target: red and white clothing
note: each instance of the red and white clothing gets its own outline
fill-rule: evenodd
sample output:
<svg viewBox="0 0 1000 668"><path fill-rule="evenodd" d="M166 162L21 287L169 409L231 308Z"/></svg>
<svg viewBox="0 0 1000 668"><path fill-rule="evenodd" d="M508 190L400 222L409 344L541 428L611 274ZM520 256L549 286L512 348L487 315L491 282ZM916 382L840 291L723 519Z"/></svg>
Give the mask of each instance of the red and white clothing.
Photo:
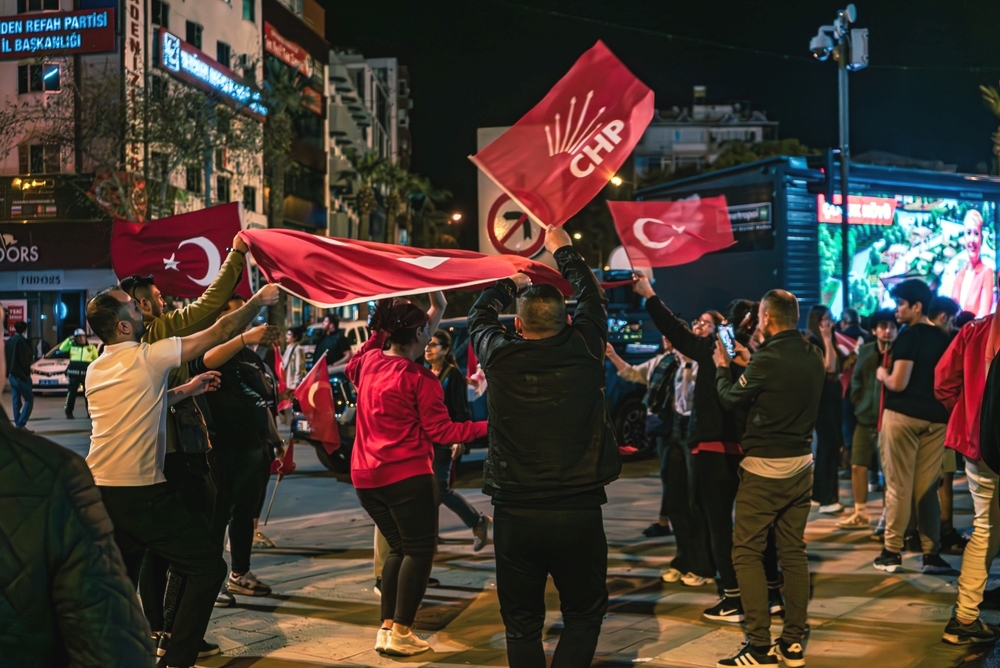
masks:
<svg viewBox="0 0 1000 668"><path fill-rule="evenodd" d="M422 365L405 358L385 354L382 350L385 334L377 331L349 363L345 373L358 390L358 404L356 430L351 466L352 480L356 488L366 489L386 486L411 477L433 474L433 443L467 443L487 436L487 421L452 423L444 402L441 384L433 372Z"/></svg>

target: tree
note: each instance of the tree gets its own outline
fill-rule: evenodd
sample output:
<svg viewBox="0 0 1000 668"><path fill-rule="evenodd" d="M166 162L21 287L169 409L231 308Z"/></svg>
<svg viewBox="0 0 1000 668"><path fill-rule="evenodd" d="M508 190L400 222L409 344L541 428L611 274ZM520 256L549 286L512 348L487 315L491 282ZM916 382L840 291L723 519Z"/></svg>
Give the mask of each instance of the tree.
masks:
<svg viewBox="0 0 1000 668"><path fill-rule="evenodd" d="M350 151L347 156L354 166L354 170L360 182L359 190L356 196L356 205L359 217L358 238L362 240L369 240L370 234L369 226L371 215L377 205L375 189L381 185L386 171L386 161L372 152L360 155Z"/></svg>
<svg viewBox="0 0 1000 668"><path fill-rule="evenodd" d="M268 119L264 128L262 147L265 186L268 190L268 214L271 227L283 219L284 211L285 182L290 170L295 164L291 157L291 144L295 137L293 115L302 111L302 93L305 83L296 71L275 59L268 59L265 63L265 76L262 94L264 104L268 109Z"/></svg>
<svg viewBox="0 0 1000 668"><path fill-rule="evenodd" d="M979 88L984 102L987 107L994 116L1000 117L1000 90L995 86L987 86L981 85ZM1000 127L998 130L992 133L991 137L993 144L993 174L1000 174Z"/></svg>

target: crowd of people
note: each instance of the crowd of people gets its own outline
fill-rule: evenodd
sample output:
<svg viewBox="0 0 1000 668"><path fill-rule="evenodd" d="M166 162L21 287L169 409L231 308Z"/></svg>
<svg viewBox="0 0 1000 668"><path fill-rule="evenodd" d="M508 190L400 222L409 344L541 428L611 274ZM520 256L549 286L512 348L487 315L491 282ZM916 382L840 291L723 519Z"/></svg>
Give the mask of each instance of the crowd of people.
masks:
<svg viewBox="0 0 1000 668"><path fill-rule="evenodd" d="M862 318L848 308L838 323L825 305L801 314L797 297L781 289L685 321L672 312L647 278L637 274L633 287L662 337L662 351L643 364L629 365L607 341L607 296L563 229L548 230L544 244L576 295L572 312L558 289L516 274L482 291L469 314L469 334L487 390L489 422L471 419L468 379L454 358L451 335L438 327L446 306L443 294L432 294L429 311L401 298L379 300L370 319L371 337L354 353L331 315L315 355L341 365L359 393L350 475L360 504L375 524L375 573L381 608L375 650L403 658L432 649L413 629L437 550L439 505L452 510L472 532L474 551L495 544L497 592L511 667L542 668L547 578L558 590L564 626L551 665L557 668L591 665L608 605L608 551L602 508L623 464L604 402L605 358L628 380L645 385L646 429L660 459L663 502L645 537L675 536L676 551L661 580L686 587L716 586L720 600L702 613L711 622L744 624L747 643L718 666L804 665L810 585L805 533L810 513L837 517L841 531L865 530L885 545L872 567L891 573L901 569L903 550L919 550L923 573L951 572L941 550L964 551L955 612L941 638L951 644L994 642L994 632L978 618L990 565L1000 546L996 492L1000 465L1000 373L992 365L1000 346L1000 322L993 315L969 320L954 300L935 296L922 280L904 280L891 290L897 308ZM278 409L307 373L301 327L286 331L284 352L268 358L282 367L286 395L260 351L275 351L280 332L253 321L263 307L278 303L278 287L265 286L249 299L233 293L245 266L246 245L237 237L219 274L200 300L169 311L152 277L132 276L89 301L86 321L103 343L99 356L80 331L65 343L85 395L93 430L86 463L25 429L32 388L20 391L26 348L13 336L2 362L14 392L14 422L0 416L0 484L16 498L45 498L16 511L67 530L53 550L39 527L15 535L13 561L0 556L4 583L24 569L36 573L0 600L0 665L58 664L188 667L219 649L204 637L214 607L232 605L236 596L265 596L272 590L251 571L251 547L267 539L257 529L272 461L282 453ZM494 515L481 514L453 488L454 473L468 443L489 439L482 483ZM962 467L974 504L974 529L968 541L953 526L951 485ZM884 488L882 518L868 512L868 494ZM840 478L850 478L852 503L839 497ZM502 325L499 315L514 307L513 330ZM36 474L8 480L12 464ZM785 618L777 638L770 631L774 616Z"/></svg>

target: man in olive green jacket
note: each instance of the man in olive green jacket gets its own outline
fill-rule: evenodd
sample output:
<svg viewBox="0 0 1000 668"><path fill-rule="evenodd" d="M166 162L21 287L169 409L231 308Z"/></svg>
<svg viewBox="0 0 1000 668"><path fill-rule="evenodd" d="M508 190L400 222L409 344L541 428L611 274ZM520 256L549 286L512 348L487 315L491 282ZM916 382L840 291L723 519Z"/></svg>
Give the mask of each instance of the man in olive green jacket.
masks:
<svg viewBox="0 0 1000 668"><path fill-rule="evenodd" d="M168 312L160 292L150 277L130 277L122 281L121 288L134 298L142 311L146 329L141 342L152 343L170 337L185 337L212 327L238 285L246 265L245 257L249 249L238 234L217 276L201 297L186 307ZM167 418L167 443L164 473L168 480L179 488L181 498L187 501L195 516L203 519L206 526L193 529L208 531L214 509L215 490L205 455L189 455L178 451L176 431L172 420ZM171 631L172 620L170 612L164 620L164 609L171 611L181 585L180 579L171 577L168 589L166 561L147 553L140 576L140 593L144 611L154 634ZM186 363L170 373L169 389L184 384L191 378Z"/></svg>

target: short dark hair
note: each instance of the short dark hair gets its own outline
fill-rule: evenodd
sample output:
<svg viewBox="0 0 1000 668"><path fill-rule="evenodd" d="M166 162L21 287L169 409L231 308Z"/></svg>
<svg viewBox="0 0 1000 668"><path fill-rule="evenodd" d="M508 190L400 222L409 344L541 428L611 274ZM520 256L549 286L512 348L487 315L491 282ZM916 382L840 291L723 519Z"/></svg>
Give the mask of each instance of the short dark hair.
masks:
<svg viewBox="0 0 1000 668"><path fill-rule="evenodd" d="M293 340L297 342L301 341L303 337L306 329L302 326L295 326L288 329L287 331L292 334Z"/></svg>
<svg viewBox="0 0 1000 668"><path fill-rule="evenodd" d="M106 344L114 338L117 325L121 319L122 303L112 292L121 288L112 287L104 290L93 297L87 305L86 314L87 321L94 333Z"/></svg>
<svg viewBox="0 0 1000 668"><path fill-rule="evenodd" d="M22 334L26 331L28 327L28 323L22 320L15 323L14 326L15 332L18 334Z"/></svg>
<svg viewBox="0 0 1000 668"><path fill-rule="evenodd" d="M238 301L246 303L247 299L239 293L234 292L229 298L226 302Z"/></svg>
<svg viewBox="0 0 1000 668"><path fill-rule="evenodd" d="M904 300L911 305L918 303L922 304L922 314L927 315L930 308L933 297L933 293L927 283L919 279L908 279L899 283L890 290L890 296L896 300Z"/></svg>
<svg viewBox="0 0 1000 668"><path fill-rule="evenodd" d="M942 296L935 296L932 299L928 308L927 316L932 320L936 318L941 314L945 314L952 318L956 317L961 310L960 305L954 300L948 297Z"/></svg>
<svg viewBox="0 0 1000 668"><path fill-rule="evenodd" d="M339 326L340 322L340 318L337 314L333 313L329 313L324 315L323 319L329 319L330 323L335 326Z"/></svg>
<svg viewBox="0 0 1000 668"><path fill-rule="evenodd" d="M976 314L968 311L962 310L955 319L955 327L959 329L970 322L976 320Z"/></svg>
<svg viewBox="0 0 1000 668"><path fill-rule="evenodd" d="M761 300L764 305L764 309L775 323L781 326L793 328L797 325L799 318L799 307L797 298L791 293L784 290L776 289L766 293Z"/></svg>
<svg viewBox="0 0 1000 668"><path fill-rule="evenodd" d="M540 284L528 288L517 300L517 314L527 331L538 334L553 333L559 332L566 325L566 310L565 301L561 293L555 286L547 284Z"/></svg>
<svg viewBox="0 0 1000 668"><path fill-rule="evenodd" d="M859 315L856 309L850 307L843 310L841 320L845 323L851 325L856 325L860 323Z"/></svg>
<svg viewBox="0 0 1000 668"><path fill-rule="evenodd" d="M877 328L879 324L887 324L898 325L893 311L886 309L878 310L870 316L871 328L873 329Z"/></svg>

